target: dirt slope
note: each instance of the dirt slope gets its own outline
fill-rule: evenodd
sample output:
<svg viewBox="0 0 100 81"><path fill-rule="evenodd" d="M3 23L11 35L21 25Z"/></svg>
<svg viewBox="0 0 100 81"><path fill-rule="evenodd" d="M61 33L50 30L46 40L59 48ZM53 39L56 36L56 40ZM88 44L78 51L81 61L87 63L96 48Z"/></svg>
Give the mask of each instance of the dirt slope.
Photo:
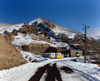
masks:
<svg viewBox="0 0 100 81"><path fill-rule="evenodd" d="M26 63L25 59L23 58L21 54L14 46L7 42L5 38L0 34L0 70L3 69L7 69L12 67L21 65L22 64Z"/></svg>

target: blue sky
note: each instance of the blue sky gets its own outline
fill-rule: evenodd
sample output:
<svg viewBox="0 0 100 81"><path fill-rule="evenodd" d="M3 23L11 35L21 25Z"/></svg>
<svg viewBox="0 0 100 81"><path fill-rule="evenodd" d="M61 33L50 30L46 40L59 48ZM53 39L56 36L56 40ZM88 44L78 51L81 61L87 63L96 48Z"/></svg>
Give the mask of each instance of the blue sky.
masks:
<svg viewBox="0 0 100 81"><path fill-rule="evenodd" d="M33 20L39 17L42 17L47 19L57 24L70 29L76 29L80 31L82 31L82 28L85 26L82 26L83 23L88 26L90 26L90 28L95 28L99 27L100 29L100 0L0 0L0 22L5 23L15 24L20 23L28 22Z"/></svg>

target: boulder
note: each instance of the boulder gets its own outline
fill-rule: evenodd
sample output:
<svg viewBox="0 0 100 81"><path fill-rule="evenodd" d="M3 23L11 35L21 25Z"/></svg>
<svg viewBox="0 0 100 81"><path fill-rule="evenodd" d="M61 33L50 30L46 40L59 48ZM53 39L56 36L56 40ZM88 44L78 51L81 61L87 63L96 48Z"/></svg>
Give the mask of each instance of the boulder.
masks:
<svg viewBox="0 0 100 81"><path fill-rule="evenodd" d="M13 33L15 37L16 36L18 35L18 32L15 28L12 32L12 35Z"/></svg>

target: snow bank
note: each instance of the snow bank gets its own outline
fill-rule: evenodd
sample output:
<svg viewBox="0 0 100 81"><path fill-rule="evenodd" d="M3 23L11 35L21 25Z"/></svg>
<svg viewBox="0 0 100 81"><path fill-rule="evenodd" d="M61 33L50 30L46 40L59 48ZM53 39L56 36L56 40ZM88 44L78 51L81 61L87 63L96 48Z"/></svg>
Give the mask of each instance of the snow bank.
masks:
<svg viewBox="0 0 100 81"><path fill-rule="evenodd" d="M20 51L22 55L25 59L26 60L28 61L26 62L31 62L29 60L31 57L31 61L35 60L40 61L44 60L43 59L41 56L33 53L33 54L29 52L21 51L20 49Z"/></svg>

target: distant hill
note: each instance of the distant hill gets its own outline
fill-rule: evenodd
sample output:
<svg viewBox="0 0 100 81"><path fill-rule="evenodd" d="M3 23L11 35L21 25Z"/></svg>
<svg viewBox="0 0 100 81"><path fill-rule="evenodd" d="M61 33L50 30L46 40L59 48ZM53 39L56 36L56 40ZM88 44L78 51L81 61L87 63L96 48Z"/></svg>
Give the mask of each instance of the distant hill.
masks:
<svg viewBox="0 0 100 81"><path fill-rule="evenodd" d="M4 23L0 23L0 27L9 26L13 25L12 24Z"/></svg>
<svg viewBox="0 0 100 81"><path fill-rule="evenodd" d="M97 40L100 39L100 28L94 28L92 29L88 29L87 32L87 36L91 36L93 38Z"/></svg>

